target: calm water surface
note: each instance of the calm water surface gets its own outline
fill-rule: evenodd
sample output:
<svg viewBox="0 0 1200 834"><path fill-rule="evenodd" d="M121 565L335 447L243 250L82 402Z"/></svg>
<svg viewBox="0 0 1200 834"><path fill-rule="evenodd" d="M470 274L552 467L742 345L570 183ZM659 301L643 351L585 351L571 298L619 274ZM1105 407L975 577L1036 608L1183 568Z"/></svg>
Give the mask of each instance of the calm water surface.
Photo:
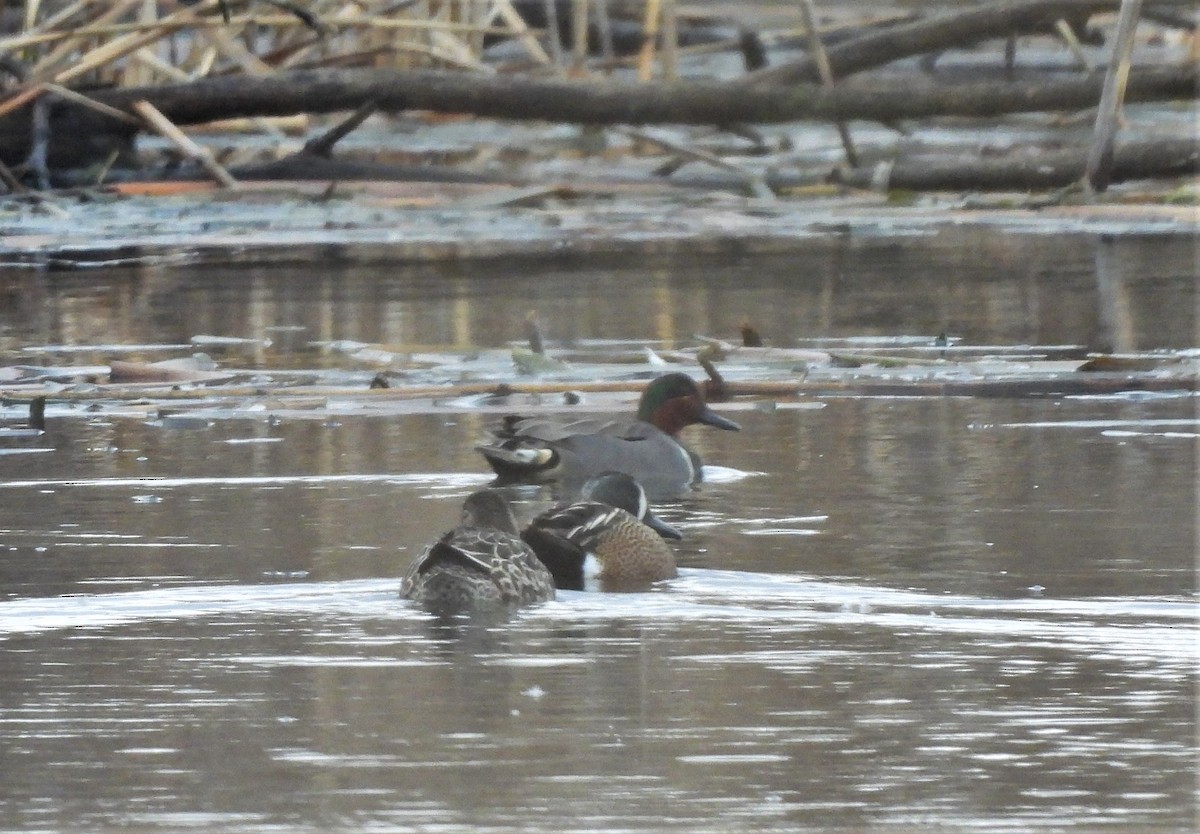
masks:
<svg viewBox="0 0 1200 834"><path fill-rule="evenodd" d="M644 594L565 594L500 626L440 627L395 598L400 573L425 542L455 522L461 497L487 480L473 446L494 416L471 412L267 421L265 412L178 431L117 414L52 413L48 453L0 455L0 829L35 831L782 831L893 827L969 830L1191 830L1196 823L1196 400L1185 393L1037 399L823 398L773 409L726 405L743 432L688 431L710 465L711 481L660 513L683 531L680 578ZM443 273L395 268L1 274L0 346L184 343L196 333L275 338L275 347L222 362L297 365L342 361L295 343L285 355L279 335L303 326L303 338L493 346L519 336L519 319L536 305L552 337L645 339L661 345L702 331L728 337L747 314L774 340L952 332L980 344L1048 343L1139 350L1195 347L1195 251L1186 239L1024 238L961 233L920 242L818 240L812 256L749 264ZM37 362L105 363L104 351L82 351ZM528 516L550 498L533 489L517 496Z"/></svg>

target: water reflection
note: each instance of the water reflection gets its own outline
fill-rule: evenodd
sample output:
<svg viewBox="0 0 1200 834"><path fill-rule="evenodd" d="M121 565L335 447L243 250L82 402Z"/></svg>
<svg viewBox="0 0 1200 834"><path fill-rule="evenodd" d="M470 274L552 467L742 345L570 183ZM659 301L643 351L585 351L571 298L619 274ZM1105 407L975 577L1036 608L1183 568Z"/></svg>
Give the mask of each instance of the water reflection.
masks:
<svg viewBox="0 0 1200 834"><path fill-rule="evenodd" d="M67 273L0 270L0 348L61 344L185 344L197 334L246 337L265 342L236 354L239 363L303 366L325 361L305 345L340 340L399 345L498 346L521 337L521 323L529 309L539 309L547 337L553 340L638 338L678 345L698 333L730 336L746 316L779 346L812 337L952 333L973 344L1078 344L1119 349L1183 348L1194 345L1196 252L1190 237L1023 236L951 229L934 235L891 238L840 236L813 239L805 249L787 257L691 262L678 259L639 263L637 270L622 262L507 267L499 262L421 266L321 263L314 269L254 266L187 268L160 266Z"/></svg>

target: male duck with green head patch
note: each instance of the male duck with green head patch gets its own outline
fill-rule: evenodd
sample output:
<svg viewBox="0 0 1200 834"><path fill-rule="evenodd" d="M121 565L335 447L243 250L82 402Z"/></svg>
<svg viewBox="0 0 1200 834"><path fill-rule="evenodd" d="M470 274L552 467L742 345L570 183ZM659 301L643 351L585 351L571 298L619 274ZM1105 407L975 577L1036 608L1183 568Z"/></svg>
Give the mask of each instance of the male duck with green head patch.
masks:
<svg viewBox="0 0 1200 834"><path fill-rule="evenodd" d="M507 416L489 441L477 447L495 471L500 484L558 482L566 495L575 494L589 478L608 470L627 473L641 483L649 494L658 498L676 496L702 479L701 458L680 441L679 434L684 427L699 423L725 430L740 430L740 426L710 409L698 384L685 373L670 373L651 380L641 397L635 420L585 419L566 423L539 417Z"/></svg>

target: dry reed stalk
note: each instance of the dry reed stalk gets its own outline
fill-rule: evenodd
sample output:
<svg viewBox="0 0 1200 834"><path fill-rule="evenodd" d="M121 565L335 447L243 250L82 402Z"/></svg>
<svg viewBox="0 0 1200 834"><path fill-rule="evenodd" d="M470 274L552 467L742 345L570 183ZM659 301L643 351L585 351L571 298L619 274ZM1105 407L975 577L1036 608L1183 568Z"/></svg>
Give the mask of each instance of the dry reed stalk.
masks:
<svg viewBox="0 0 1200 834"><path fill-rule="evenodd" d="M134 86L146 86L152 83L154 75L143 62L132 61L125 68L121 81L123 85ZM137 22L149 29L157 28L158 20L158 9L156 0L142 0L141 5L137 12ZM142 47L138 52L149 51L147 47Z"/></svg>
<svg viewBox="0 0 1200 834"><path fill-rule="evenodd" d="M30 0L26 3L25 10L25 20L24 22L25 28L30 28L36 20L38 12L40 9L40 0Z"/></svg>
<svg viewBox="0 0 1200 834"><path fill-rule="evenodd" d="M706 151L690 148L668 140L649 134L642 130L622 127L619 132L637 141L656 145L673 154L707 164L713 167L733 173L742 179L755 196L768 200L774 200L776 196L766 183L762 176Z"/></svg>
<svg viewBox="0 0 1200 834"><path fill-rule="evenodd" d="M109 154L105 161L97 172L93 182L97 186L101 185L107 177L112 167L115 163L120 155L120 151L114 148Z"/></svg>
<svg viewBox="0 0 1200 834"><path fill-rule="evenodd" d="M113 23L92 23L64 29L45 29L41 27L36 31L32 30L0 39L0 50L5 52L27 47L71 39L80 39L146 32L162 28L162 23L167 17L152 21ZM307 28L304 23L292 16L278 15L243 15L233 17L228 24L220 18L198 18L191 25L197 29L224 29L254 25L275 29Z"/></svg>
<svg viewBox="0 0 1200 834"><path fill-rule="evenodd" d="M483 63L476 58L468 44L448 32L437 30L431 30L432 45L430 50L434 57L441 58L451 63L486 74L495 74L495 68Z"/></svg>
<svg viewBox="0 0 1200 834"><path fill-rule="evenodd" d="M302 30L293 30L294 34L285 31L281 32L268 56L271 63L279 70L289 69L312 65L319 66L330 57L332 38L318 38Z"/></svg>
<svg viewBox="0 0 1200 834"><path fill-rule="evenodd" d="M47 86L43 83L36 83L26 88L0 104L0 118L15 110L19 109L31 101L37 98L45 92Z"/></svg>
<svg viewBox="0 0 1200 834"><path fill-rule="evenodd" d="M192 80L192 76L184 70L166 61L143 47L132 54L131 58L150 71L176 82L186 82Z"/></svg>
<svg viewBox="0 0 1200 834"><path fill-rule="evenodd" d="M367 63L366 59L382 56L395 57L398 53L395 47L389 45L376 47L366 51L350 53L341 53L324 58L294 64L287 62L286 66L293 69L338 68L361 66ZM436 48L412 42L403 43L399 53L421 55L449 65L459 66L456 57ZM461 65L465 69L477 69L481 65L472 58L469 64ZM485 71L494 74L494 68L489 66Z"/></svg>
<svg viewBox="0 0 1200 834"><path fill-rule="evenodd" d="M1116 33L1095 122L1093 142L1090 149L1084 175L1084 182L1089 192L1102 192L1106 190L1110 179L1113 156L1113 147L1130 70L1130 65L1142 0L1122 0L1118 16Z"/></svg>
<svg viewBox="0 0 1200 834"><path fill-rule="evenodd" d="M436 11L436 0L425 0L417 5L413 13L416 16L427 20L431 20L435 17ZM429 33L427 31L422 33L424 37L424 45L428 47L432 46Z"/></svg>
<svg viewBox="0 0 1200 834"><path fill-rule="evenodd" d="M312 123L312 119L307 115L243 118L238 118L216 121L188 127L191 133L257 133L267 131L282 140L288 136L301 136L306 133Z"/></svg>
<svg viewBox="0 0 1200 834"><path fill-rule="evenodd" d="M151 23L135 22L84 25L66 29L22 34L0 39L0 51L6 52L22 48L71 39L101 38L116 35L143 33L162 29L163 18ZM230 25L218 18L199 18L189 25L194 29L215 28L227 28L232 25L260 25L281 28L302 27L302 23L294 18L279 16L244 16L233 18ZM172 32L182 27L176 26Z"/></svg>
<svg viewBox="0 0 1200 834"><path fill-rule="evenodd" d="M818 28L817 17L813 0L799 0L802 20L807 30L811 52L816 62L823 87L830 88L835 85L834 75ZM836 120L835 125L839 135L847 162L852 167L858 167L858 156L847 123L842 120Z"/></svg>
<svg viewBox="0 0 1200 834"><path fill-rule="evenodd" d="M1071 52L1082 69L1089 72L1093 70L1093 66L1074 31L1065 20L1059 19L1055 24L1055 30Z"/></svg>
<svg viewBox="0 0 1200 834"><path fill-rule="evenodd" d="M661 60L664 79L673 81L679 79L678 66L679 56L677 7L676 0L663 0L662 13L662 41Z"/></svg>
<svg viewBox="0 0 1200 834"><path fill-rule="evenodd" d="M195 66L190 73L193 78L197 78L207 76L211 71L218 55L217 49L210 44L201 50L200 57Z"/></svg>
<svg viewBox="0 0 1200 834"><path fill-rule="evenodd" d="M150 70L176 82L188 82L193 77L183 70L170 64L144 48L132 54L133 59ZM237 120L243 124L253 126L254 131L273 136L279 139L285 138L285 133L276 125L275 120L259 117ZM121 113L121 115L130 118L127 114Z"/></svg>
<svg viewBox="0 0 1200 834"><path fill-rule="evenodd" d="M577 76L585 75L588 52L589 0L572 0L572 54L571 73Z"/></svg>
<svg viewBox="0 0 1200 834"><path fill-rule="evenodd" d="M560 70L565 67L561 30L559 23L556 0L542 0L546 22L546 38L549 48L549 52L553 65Z"/></svg>
<svg viewBox="0 0 1200 834"><path fill-rule="evenodd" d="M449 21L444 22L409 19L372 18L354 21L328 19L320 21L331 28L342 28L346 29L361 28L428 30L443 31L449 33L482 37L487 34L504 35L513 34L509 27L496 27L484 24L474 24ZM255 18L255 21L265 25L283 26L299 23L293 20L290 24L284 19L268 18Z"/></svg>
<svg viewBox="0 0 1200 834"><path fill-rule="evenodd" d="M429 38L426 32L395 30L389 32L381 28L361 31L347 50L341 43L347 39L346 29L339 29L337 43L315 44L300 54L316 53L327 57L346 51L374 52L375 56L368 65L378 67L404 65L394 57L400 45L428 45ZM351 19L356 27L373 20L408 20L411 9L398 10L395 17L390 16L385 6L367 3L355 10L347 8L339 17L339 24Z"/></svg>
<svg viewBox="0 0 1200 834"><path fill-rule="evenodd" d="M189 28L190 24L184 21L174 21L158 30L115 40L87 53L75 64L51 76L51 80L57 83L65 83L80 76L114 62L143 47L182 29Z"/></svg>
<svg viewBox="0 0 1200 834"><path fill-rule="evenodd" d="M611 63L615 57L615 49L613 41L611 18L609 12L608 0L596 0L597 21L602 59L606 72L611 72Z"/></svg>
<svg viewBox="0 0 1200 834"><path fill-rule="evenodd" d="M84 95L57 84L49 83L44 85L46 91L51 92L65 99L97 111L115 119L129 123L140 124L139 120L120 110L105 104L96 101Z"/></svg>
<svg viewBox="0 0 1200 834"><path fill-rule="evenodd" d="M227 188L233 189L238 187L238 183L215 159L209 150L196 143L148 102L141 100L133 104L132 108L146 121L147 125L174 144L187 156L197 161L220 183Z"/></svg>
<svg viewBox="0 0 1200 834"><path fill-rule="evenodd" d="M473 53L478 56L483 54L485 34L483 23L488 13L488 0L468 0L470 12L469 17L465 22L472 27L469 34L469 44Z"/></svg>
<svg viewBox="0 0 1200 834"><path fill-rule="evenodd" d="M65 61L70 60L72 53L79 47L83 37L72 36L66 40L36 63L30 70L31 79L43 80L51 76L54 69ZM102 25L113 23L142 0L120 0L92 21L91 25ZM54 79L62 81L61 77Z"/></svg>
<svg viewBox="0 0 1200 834"><path fill-rule="evenodd" d="M93 0L76 0L76 2L68 5L58 12L49 16L40 23L35 24L31 23L35 17L26 21L23 31L24 35L36 34L53 29L73 17L83 9L92 4ZM27 13L32 12L36 17L37 3L29 3L26 8ZM15 47L7 46L7 39L0 40L0 50L7 51Z"/></svg>
<svg viewBox="0 0 1200 834"><path fill-rule="evenodd" d="M661 14L661 7L660 0L647 0L643 28L643 43L638 57L637 76L640 81L650 81L653 76L653 64L656 52Z"/></svg>
<svg viewBox="0 0 1200 834"><path fill-rule="evenodd" d="M254 76L268 75L274 72L275 68L266 63L252 53L236 36L245 29L231 30L226 28L198 29L197 35L209 42L219 53L239 66L246 74Z"/></svg>
<svg viewBox="0 0 1200 834"><path fill-rule="evenodd" d="M552 61L527 25L522 17L516 11L509 0L495 0L497 13L509 29L520 41L533 60L542 65L552 65Z"/></svg>

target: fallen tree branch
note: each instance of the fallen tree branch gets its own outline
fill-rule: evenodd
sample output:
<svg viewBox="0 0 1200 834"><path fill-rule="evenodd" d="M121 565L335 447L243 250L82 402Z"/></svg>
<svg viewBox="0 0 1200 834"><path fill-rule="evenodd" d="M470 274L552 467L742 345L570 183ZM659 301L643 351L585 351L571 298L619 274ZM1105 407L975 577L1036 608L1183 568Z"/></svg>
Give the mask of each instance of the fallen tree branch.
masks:
<svg viewBox="0 0 1200 834"><path fill-rule="evenodd" d="M922 20L904 23L881 29L828 48L827 55L832 72L839 78L908 57L939 51L1017 32L1054 31L1057 21L1061 19L1081 26L1094 13L1117 10L1121 0L1001 0ZM811 55L800 59L746 75L737 82L747 86L812 81L819 79L817 59ZM1168 0L1159 0L1160 7L1179 5Z"/></svg>
<svg viewBox="0 0 1200 834"><path fill-rule="evenodd" d="M424 110L520 120L529 119L584 124L707 124L777 123L807 119L825 121L871 119L883 122L933 116L991 117L1020 112L1073 111L1093 106L1101 99L1102 72L1033 84L998 81L960 84L937 83L924 77L844 83L827 89L814 85L740 87L736 82L690 81L645 84L464 74L455 72L357 69L296 71L268 76L224 76L162 86L91 91L90 100L128 112L136 101L146 100L176 125L198 124L226 118L341 112L375 101L383 111ZM137 127L60 100L51 107L49 165L53 171L85 166L127 148ZM1196 97L1196 66L1143 66L1132 69L1126 95L1129 102L1188 99ZM27 104L0 120L0 161L14 167L30 155L32 108Z"/></svg>
<svg viewBox="0 0 1200 834"><path fill-rule="evenodd" d="M812 85L742 88L735 82L691 81L649 84L608 81L580 81L504 76L482 76L440 71L372 70L316 70L282 73L267 77L211 77L184 84L96 91L91 99L125 110L136 100L148 100L176 124L193 124L236 116L271 116L351 110L374 98L384 111L425 110L520 120L532 119L582 124L686 124L777 123L806 119L825 121L858 118L879 120L941 116L991 117L1010 113L1082 109L1098 103L1104 78L1100 72L1037 84L996 82L948 85L910 80L861 82L825 89ZM1196 65L1135 67L1126 93L1129 101L1187 100L1196 96Z"/></svg>
<svg viewBox="0 0 1200 834"><path fill-rule="evenodd" d="M943 190L954 191L987 190L1040 190L1065 186L1079 180L1083 173L1088 155L1087 147L1014 156L1010 158L942 161L924 159L912 162L891 164L883 176L872 167L836 171L835 180L843 184L864 189L881 185L886 189L921 191ZM1171 139L1131 142L1117 146L1112 161L1111 182L1195 175L1200 169L1200 142L1194 139ZM786 187L780 176L767 180L773 188Z"/></svg>

